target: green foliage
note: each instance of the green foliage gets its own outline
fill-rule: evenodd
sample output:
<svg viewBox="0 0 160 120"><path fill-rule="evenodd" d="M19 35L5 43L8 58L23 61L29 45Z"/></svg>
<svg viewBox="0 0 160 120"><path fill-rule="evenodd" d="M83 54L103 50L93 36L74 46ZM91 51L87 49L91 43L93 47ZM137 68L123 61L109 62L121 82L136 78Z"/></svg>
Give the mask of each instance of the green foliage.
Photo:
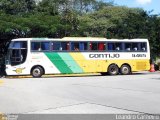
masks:
<svg viewBox="0 0 160 120"><path fill-rule="evenodd" d="M37 11L39 11L39 12L48 14L53 15L57 15L58 13L59 5L59 1L55 0L41 0L43 1L39 3L37 7Z"/></svg>
<svg viewBox="0 0 160 120"><path fill-rule="evenodd" d="M8 14L18 15L18 14L20 15L21 14L30 12L34 10L36 6L36 4L34 0L0 0L0 10L1 10Z"/></svg>
<svg viewBox="0 0 160 120"><path fill-rule="evenodd" d="M117 27L117 23L121 21L122 23L124 18L128 18L127 17L128 12L132 9L130 9L126 7L117 7L111 6L107 6L102 9L98 11L96 11L90 14L86 14L80 17L81 25L82 23L81 28L83 29L82 31L90 32L94 33L95 36L100 35L100 36L104 34L113 29Z"/></svg>

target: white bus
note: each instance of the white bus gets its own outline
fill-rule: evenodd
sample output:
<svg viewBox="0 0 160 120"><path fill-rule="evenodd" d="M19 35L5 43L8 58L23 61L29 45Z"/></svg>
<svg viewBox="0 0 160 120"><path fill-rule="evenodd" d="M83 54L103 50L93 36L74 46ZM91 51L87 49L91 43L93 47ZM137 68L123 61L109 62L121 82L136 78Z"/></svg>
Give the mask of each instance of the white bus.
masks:
<svg viewBox="0 0 160 120"><path fill-rule="evenodd" d="M125 75L135 71L146 71L150 69L150 52L149 43L147 39L108 39L104 38L84 37L67 37L60 39L38 38L25 38L13 39L10 44L6 58L6 75L31 75L34 77L40 77L45 74L62 74L85 73L100 73L104 75L108 74L113 75L121 74Z"/></svg>

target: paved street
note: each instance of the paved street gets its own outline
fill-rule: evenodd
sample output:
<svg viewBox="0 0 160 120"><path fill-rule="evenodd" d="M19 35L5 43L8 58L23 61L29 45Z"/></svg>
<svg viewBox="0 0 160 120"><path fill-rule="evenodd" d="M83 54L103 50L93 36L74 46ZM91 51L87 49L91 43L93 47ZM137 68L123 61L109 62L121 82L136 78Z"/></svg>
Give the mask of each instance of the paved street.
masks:
<svg viewBox="0 0 160 120"><path fill-rule="evenodd" d="M37 78L0 78L0 112L5 113L160 113L160 72L153 73L145 72L143 73L138 73L130 75L107 76L93 75L94 76L68 77L59 77Z"/></svg>

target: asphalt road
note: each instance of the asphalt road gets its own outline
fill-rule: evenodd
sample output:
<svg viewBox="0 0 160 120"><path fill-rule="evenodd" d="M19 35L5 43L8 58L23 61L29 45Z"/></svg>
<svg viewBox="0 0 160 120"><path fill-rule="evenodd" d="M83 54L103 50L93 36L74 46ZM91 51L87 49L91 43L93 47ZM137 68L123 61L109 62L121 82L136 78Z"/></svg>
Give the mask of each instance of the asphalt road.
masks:
<svg viewBox="0 0 160 120"><path fill-rule="evenodd" d="M106 76L95 75L91 76L71 77L59 77L37 78L0 78L0 112L3 113L49 113L102 113L100 114L107 113L152 113L157 114L155 113L160 113L160 72L152 73L145 72L143 73L139 73L130 75Z"/></svg>

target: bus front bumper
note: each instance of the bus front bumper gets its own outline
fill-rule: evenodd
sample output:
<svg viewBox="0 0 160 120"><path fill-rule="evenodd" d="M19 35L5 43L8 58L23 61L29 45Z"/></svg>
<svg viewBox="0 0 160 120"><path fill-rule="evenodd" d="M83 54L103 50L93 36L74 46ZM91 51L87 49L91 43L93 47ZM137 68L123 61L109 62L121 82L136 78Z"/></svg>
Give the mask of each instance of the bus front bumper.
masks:
<svg viewBox="0 0 160 120"><path fill-rule="evenodd" d="M6 65L6 69L5 70L7 75L22 75L27 74L25 72L25 68L23 67L18 66L14 67L10 65Z"/></svg>

